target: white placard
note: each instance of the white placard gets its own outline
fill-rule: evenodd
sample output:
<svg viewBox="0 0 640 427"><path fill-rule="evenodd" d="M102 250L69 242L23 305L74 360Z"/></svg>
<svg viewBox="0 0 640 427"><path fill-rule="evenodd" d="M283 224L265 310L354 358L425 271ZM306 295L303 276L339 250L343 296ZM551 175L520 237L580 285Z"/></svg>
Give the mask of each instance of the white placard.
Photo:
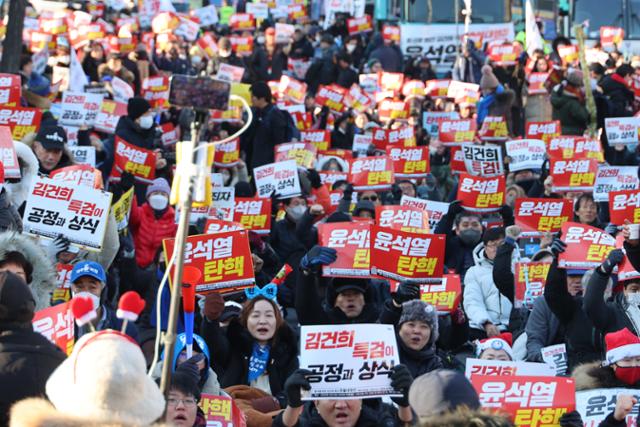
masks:
<svg viewBox="0 0 640 427"><path fill-rule="evenodd" d="M193 10L192 14L199 19L201 26L208 26L217 24L219 19L216 9L214 5L211 5ZM249 13L249 5L254 3L247 3L247 13Z"/></svg>
<svg viewBox="0 0 640 427"><path fill-rule="evenodd" d="M132 87L128 83L121 79L116 76L115 75L111 81L111 86L113 90L114 100L118 102L127 103L130 98L134 96L134 91Z"/></svg>
<svg viewBox="0 0 640 427"><path fill-rule="evenodd" d="M558 376L563 376L567 373L568 367L568 360L566 346L563 342L562 344L559 344L542 348L541 351L542 356L545 363L553 366Z"/></svg>
<svg viewBox="0 0 640 427"><path fill-rule="evenodd" d="M281 162L268 164L254 169L254 176L256 181L257 193L258 197L265 198L270 198L274 192L280 198L286 198L296 196L301 194L301 189L295 160L289 160Z"/></svg>
<svg viewBox="0 0 640 427"><path fill-rule="evenodd" d="M448 211L449 207L449 203L426 200L414 197L403 195L400 201L400 206L404 206L415 207L427 211L428 215L430 229L434 232L435 229L442 218Z"/></svg>
<svg viewBox="0 0 640 427"><path fill-rule="evenodd" d="M639 188L638 171L638 166L604 166L600 165L596 177L594 186L593 197L596 202L609 202L609 193L613 191L630 190L634 190Z"/></svg>
<svg viewBox="0 0 640 427"><path fill-rule="evenodd" d="M537 363L517 361L486 360L473 358L466 359L465 376L470 379L472 375L496 376L500 375L521 376L556 376L555 368L545 363Z"/></svg>
<svg viewBox="0 0 640 427"><path fill-rule="evenodd" d="M507 156L510 157L509 168L509 172L514 172L529 169L541 169L546 153L546 147L544 141L533 139L523 139L521 140L514 140L506 142L506 146Z"/></svg>
<svg viewBox="0 0 640 427"><path fill-rule="evenodd" d="M639 139L638 134L638 129L640 126L640 117L620 117L616 118L605 118L605 127L609 145L611 146L615 144L624 144L626 145L638 143Z"/></svg>
<svg viewBox="0 0 640 427"><path fill-rule="evenodd" d="M90 93L71 92L67 91L62 95L61 112L59 122L64 125L77 127L84 126L90 126L94 123L101 106L104 96L100 94Z"/></svg>
<svg viewBox="0 0 640 427"><path fill-rule="evenodd" d="M69 147L69 150L73 156L75 162L81 164L86 164L95 167L96 161L96 148L92 146L75 146L73 147Z"/></svg>
<svg viewBox="0 0 640 427"><path fill-rule="evenodd" d="M358 157L363 157L367 156L367 152L368 152L373 142L372 135L368 134L359 134L354 136L352 150L355 155L356 153Z"/></svg>
<svg viewBox="0 0 640 427"><path fill-rule="evenodd" d="M636 389L614 388L602 388L576 392L576 409L580 414L583 422L585 426L597 426L610 414L615 410L617 398L620 394L633 395L640 403L640 391ZM637 403L630 414L626 418L624 425L629 426L635 426L639 408Z"/></svg>

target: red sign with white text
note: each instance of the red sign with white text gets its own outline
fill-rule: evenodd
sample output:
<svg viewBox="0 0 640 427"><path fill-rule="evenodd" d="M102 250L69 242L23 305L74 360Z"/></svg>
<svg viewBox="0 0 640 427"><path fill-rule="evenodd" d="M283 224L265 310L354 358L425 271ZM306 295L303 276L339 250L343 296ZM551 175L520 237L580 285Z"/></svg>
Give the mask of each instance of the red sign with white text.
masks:
<svg viewBox="0 0 640 427"><path fill-rule="evenodd" d="M461 173L457 195L457 199L461 201L461 205L467 210L479 212L486 212L497 211L504 203L505 181L505 176L500 176L487 178Z"/></svg>
<svg viewBox="0 0 640 427"><path fill-rule="evenodd" d="M152 182L155 177L156 161L156 155L153 151L140 148L128 143L121 138L116 136L116 140L114 164L111 177L118 179L123 171L129 172L142 182Z"/></svg>
<svg viewBox="0 0 640 427"><path fill-rule="evenodd" d="M552 138L557 137L561 135L561 126L559 120L554 120L556 121L527 122L526 127L526 139L537 139L545 141L548 145Z"/></svg>
<svg viewBox="0 0 640 427"><path fill-rule="evenodd" d="M406 206L388 205L376 206L376 224L381 227L390 228L397 230L415 233L426 234L430 233L429 218L427 211L421 208Z"/></svg>
<svg viewBox="0 0 640 427"><path fill-rule="evenodd" d="M376 190L382 190L390 188L394 181L394 172L392 160L386 156L378 156L374 157L361 157L350 160L350 181L353 185L356 191L371 189Z"/></svg>
<svg viewBox="0 0 640 427"><path fill-rule="evenodd" d="M50 341L61 349L66 355L70 354L74 344L74 318L68 303L65 303L46 308L35 313L32 323L34 331L38 332L44 336Z"/></svg>
<svg viewBox="0 0 640 427"><path fill-rule="evenodd" d="M522 230L522 235L528 237L539 236L547 232L557 232L565 222L570 221L573 217L573 201L566 199L530 198L517 198L515 204L514 210L515 218L515 222Z"/></svg>
<svg viewBox="0 0 640 427"><path fill-rule="evenodd" d="M640 224L640 190L624 190L622 191L616 191L609 193L609 207L610 219L613 224L622 225L627 220L634 224Z"/></svg>
<svg viewBox="0 0 640 427"><path fill-rule="evenodd" d="M592 191L598 170L598 161L594 159L564 160L550 158L550 173L553 178L553 191Z"/></svg>
<svg viewBox="0 0 640 427"><path fill-rule="evenodd" d="M455 145L459 145L465 142L474 142L477 126L475 120L471 119L452 120L446 119L441 119L438 124L438 131L439 139L443 144L448 146Z"/></svg>
<svg viewBox="0 0 640 427"><path fill-rule="evenodd" d="M590 269L595 268L601 264L615 247L616 241L614 237L602 230L598 228L574 222L565 222L561 228L562 234L562 240L566 243L567 247L565 251L559 255L558 262L558 266L562 268L573 269Z"/></svg>
<svg viewBox="0 0 640 427"><path fill-rule="evenodd" d="M388 147L386 150L388 155L393 161L394 172L396 177L401 178L415 178L424 177L430 170L430 156L429 149L426 145L421 147L411 147L407 148L397 147Z"/></svg>
<svg viewBox="0 0 640 427"><path fill-rule="evenodd" d="M332 248L336 250L338 254L337 260L329 265L323 266L323 277L370 277L370 221L359 221L355 222L322 223L318 225L318 231L319 245Z"/></svg>
<svg viewBox="0 0 640 427"><path fill-rule="evenodd" d="M251 198L235 197L234 221L240 223L246 230L250 230L260 234L266 234L270 232L271 224L271 209L272 203L271 199L257 198L259 197Z"/></svg>
<svg viewBox="0 0 640 427"><path fill-rule="evenodd" d="M421 301L431 304L439 313L451 313L455 311L459 305L462 297L461 279L459 275L455 274L445 274L442 279L442 283L436 284L424 284L420 285L420 297Z"/></svg>

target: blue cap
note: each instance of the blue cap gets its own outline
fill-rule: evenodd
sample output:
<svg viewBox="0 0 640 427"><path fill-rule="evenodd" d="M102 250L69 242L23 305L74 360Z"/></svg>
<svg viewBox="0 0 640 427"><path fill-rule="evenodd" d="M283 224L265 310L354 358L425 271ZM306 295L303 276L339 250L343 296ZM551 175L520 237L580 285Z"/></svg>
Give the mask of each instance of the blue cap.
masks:
<svg viewBox="0 0 640 427"><path fill-rule="evenodd" d="M574 269L568 269L567 268L566 273L568 276L584 276L586 272L586 270Z"/></svg>
<svg viewBox="0 0 640 427"><path fill-rule="evenodd" d="M70 281L74 283L80 278L84 276L89 276L94 278L106 284L106 276L105 272L103 268L99 263L92 261L83 261L76 264L73 269L71 273Z"/></svg>

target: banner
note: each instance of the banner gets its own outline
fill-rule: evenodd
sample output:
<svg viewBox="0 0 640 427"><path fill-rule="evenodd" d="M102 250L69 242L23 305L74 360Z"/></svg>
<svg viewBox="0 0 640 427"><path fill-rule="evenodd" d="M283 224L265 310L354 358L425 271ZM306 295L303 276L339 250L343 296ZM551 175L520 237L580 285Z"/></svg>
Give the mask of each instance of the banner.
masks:
<svg viewBox="0 0 640 427"><path fill-rule="evenodd" d="M509 132L506 121L503 116L486 116L482 124L481 128L478 132L479 137L484 141L506 141L509 137Z"/></svg>
<svg viewBox="0 0 640 427"><path fill-rule="evenodd" d="M610 414L614 412L616 405L617 398L620 394L624 394L634 396L640 403L640 394L637 389L613 388L603 388L576 392L576 409L580 414L585 427L597 427ZM639 408L638 402L626 419L623 425L628 426L636 426Z"/></svg>
<svg viewBox="0 0 640 427"><path fill-rule="evenodd" d="M467 173L477 176L489 177L499 175L504 175L504 170L502 156L502 148L496 145L490 145L462 144L462 155Z"/></svg>
<svg viewBox="0 0 640 427"><path fill-rule="evenodd" d="M462 296L462 292L460 276L456 274L445 274L442 279L442 282L438 284L420 284L420 300L433 306L439 314L449 314L454 312L459 306Z"/></svg>
<svg viewBox="0 0 640 427"><path fill-rule="evenodd" d="M287 160L258 167L253 170L257 191L258 198L271 198L274 193L278 195L278 198L286 198L300 195L301 191L296 162L295 160Z"/></svg>
<svg viewBox="0 0 640 427"><path fill-rule="evenodd" d="M131 173L139 180L143 182L150 183L154 180L155 176L156 162L156 155L153 151L138 147L128 143L117 135L115 138L115 154L114 163L112 171L112 178L118 179L123 171Z"/></svg>
<svg viewBox="0 0 640 427"><path fill-rule="evenodd" d="M610 146L617 144L625 144L623 145L637 144L639 140L638 133L638 129L640 126L640 117L619 117L615 118L605 118L605 127L608 140Z"/></svg>
<svg viewBox="0 0 640 427"><path fill-rule="evenodd" d="M400 202L400 206L404 206L415 207L426 211L429 219L429 226L430 230L435 230L435 229L442 218L448 211L449 203L439 202L421 199L404 195L403 195Z"/></svg>
<svg viewBox="0 0 640 427"><path fill-rule="evenodd" d="M388 147L386 150L388 156L393 162L394 173L396 178L421 178L427 175L430 171L430 155L428 146L403 148L399 147Z"/></svg>
<svg viewBox="0 0 640 427"><path fill-rule="evenodd" d="M101 107L103 99L103 95L91 93L76 93L67 91L63 93L62 100L62 111L60 115L59 122L64 125L81 127L85 125L90 126L94 123L96 117Z"/></svg>
<svg viewBox="0 0 640 427"><path fill-rule="evenodd" d="M487 360L474 358L467 358L465 366L465 375L469 380L473 376L524 376L551 377L555 377L555 370L545 363L536 363L520 361Z"/></svg>
<svg viewBox="0 0 640 427"><path fill-rule="evenodd" d="M116 220L118 232L125 230L128 225L129 218L130 214L130 210L133 202L134 188L132 187L120 197L121 198L111 206L111 210Z"/></svg>
<svg viewBox="0 0 640 427"><path fill-rule="evenodd" d="M355 277L366 278L370 277L370 221L358 221L354 222L322 223L318 225L318 240L320 245L336 249L338 256L335 262L322 267L322 275L325 277Z"/></svg>
<svg viewBox="0 0 640 427"><path fill-rule="evenodd" d="M552 189L554 192L563 191L592 191L598 169L598 162L594 159L570 160L559 160L552 158L550 160L550 173L553 177L553 185Z"/></svg>
<svg viewBox="0 0 640 427"><path fill-rule="evenodd" d="M632 224L640 224L640 190L625 190L623 191L616 191L609 194L609 210L611 223L618 225L624 224L627 218Z"/></svg>
<svg viewBox="0 0 640 427"><path fill-rule="evenodd" d="M20 99L22 95L21 88L22 88L20 76L15 74L8 74L0 73L0 105L15 106L20 105Z"/></svg>
<svg viewBox="0 0 640 427"><path fill-rule="evenodd" d="M353 183L354 190L358 191L370 189L373 190L382 190L389 189L394 182L394 172L392 160L385 155L380 157L361 157L350 160L349 170L350 174L349 182Z"/></svg>
<svg viewBox="0 0 640 427"><path fill-rule="evenodd" d="M242 411L237 406L232 398L224 396L205 394L201 394L198 404L202 411L206 420L206 426L219 427L229 426L238 427L246 427L246 418Z"/></svg>
<svg viewBox="0 0 640 427"><path fill-rule="evenodd" d="M294 160L297 166L307 169L313 168L315 164L317 153L316 147L312 143L298 142L292 142L288 143L278 144L274 147L274 153L275 163L277 163L289 160Z"/></svg>
<svg viewBox="0 0 640 427"><path fill-rule="evenodd" d="M320 85L315 97L315 103L319 106L325 106L335 113L340 114L345 108L345 97L347 93L347 89L341 87L335 84L330 85Z"/></svg>
<svg viewBox="0 0 640 427"><path fill-rule="evenodd" d="M458 145L468 141L470 143L474 141L477 128L475 120L471 119L452 120L450 119L441 119L438 124L438 138L445 146Z"/></svg>
<svg viewBox="0 0 640 427"><path fill-rule="evenodd" d="M559 120L554 120L556 121L528 122L527 121L526 128L526 139L535 139L542 140L548 144L552 138L561 136L561 126Z"/></svg>
<svg viewBox="0 0 640 427"><path fill-rule="evenodd" d="M508 168L510 172L532 169L541 169L546 156L546 149L544 141L535 139L524 139L522 140L514 140L506 142L506 151L509 158Z"/></svg>
<svg viewBox="0 0 640 427"><path fill-rule="evenodd" d="M411 233L373 225L371 229L371 274L390 279L418 283L440 283L443 274L445 241L445 235Z"/></svg>
<svg viewBox="0 0 640 427"><path fill-rule="evenodd" d="M470 175L465 173L461 173L457 195L457 199L461 201L461 205L467 210L479 212L486 212L497 211L504 204L505 184L505 180L504 176L499 176L491 178L486 178Z"/></svg>
<svg viewBox="0 0 640 427"><path fill-rule="evenodd" d="M593 195L595 202L608 202L610 193L615 191L630 190L637 190L640 186L640 182L638 178L638 166L603 166L599 166L595 181Z"/></svg>
<svg viewBox="0 0 640 427"><path fill-rule="evenodd" d="M566 344L565 343L545 347L541 349L542 356L545 363L555 368L556 374L558 376L564 376L567 374L568 366L568 359L567 355Z"/></svg>
<svg viewBox="0 0 640 427"><path fill-rule="evenodd" d="M543 296L544 288L546 284L547 275L551 264L543 262L516 262L514 275L515 283L515 296L514 307L519 308L524 306L530 309L533 307L533 303L536 298Z"/></svg>
<svg viewBox="0 0 640 427"><path fill-rule="evenodd" d="M197 268L202 274L200 281L196 285L196 294L205 295L213 292L228 293L235 292L253 286L255 283L252 260L247 231L242 230L206 235L196 235L188 237L185 246L185 264ZM174 239L163 239L163 246L166 259L172 259L174 248ZM173 277L173 269L169 278Z"/></svg>
<svg viewBox="0 0 640 427"><path fill-rule="evenodd" d="M522 237L539 237L543 234L549 232L555 233L559 231L564 223L573 219L573 200L568 199L528 198L518 198L515 202L514 210L515 218L515 224L522 228Z"/></svg>
<svg viewBox="0 0 640 427"><path fill-rule="evenodd" d="M259 234L268 234L271 229L271 209L272 203L271 199L257 198L246 198L236 197L235 200L234 214L233 218L234 222L240 223L246 230L250 230Z"/></svg>
<svg viewBox="0 0 640 427"><path fill-rule="evenodd" d="M301 326L300 335L300 367L312 371L312 375L305 376L311 384L311 391L303 391L302 400L370 398L399 395L391 386L390 378L391 368L399 363L397 344L393 325L379 324L352 324L350 325L323 325Z"/></svg>
<svg viewBox="0 0 640 427"><path fill-rule="evenodd" d="M54 170L50 173L49 177L55 181L60 182L65 182L71 184L83 185L95 189L102 189L104 186L102 178L102 173L97 169L89 165L83 164L77 164Z"/></svg>
<svg viewBox="0 0 640 427"><path fill-rule="evenodd" d="M498 409L511 415L516 425L521 426L558 426L560 417L565 413L574 411L576 403L574 379L563 377L509 376L491 376L471 375L471 382L478 394L481 407L487 409Z"/></svg>
<svg viewBox="0 0 640 427"><path fill-rule="evenodd" d="M0 107L0 126L7 126L11 129L13 140L21 141L27 134L36 133L39 127L42 116L42 110L35 108L27 108L3 106L5 107Z"/></svg>
<svg viewBox="0 0 640 427"><path fill-rule="evenodd" d="M29 192L23 217L23 228L25 233L54 239L61 234L73 244L83 249L91 251L101 251L107 223L112 194L84 186L55 181L49 178L37 177L33 182Z"/></svg>
<svg viewBox="0 0 640 427"><path fill-rule="evenodd" d="M616 47L621 44L624 39L624 29L619 27L603 26L600 29L600 41L603 48Z"/></svg>
<svg viewBox="0 0 640 427"><path fill-rule="evenodd" d="M548 145L548 154L550 158L554 158L560 160L594 159L603 163L604 159L599 139L588 139L584 137L572 136L560 136L551 139Z"/></svg>
<svg viewBox="0 0 640 427"><path fill-rule="evenodd" d="M121 116L127 115L127 103L117 102L112 100L104 99L95 118L94 127L97 131L111 134L115 134L115 130L118 122Z"/></svg>
<svg viewBox="0 0 640 427"><path fill-rule="evenodd" d="M69 302L52 306L36 312L32 320L33 330L42 335L68 355L71 353L74 343L74 318L70 309Z"/></svg>
<svg viewBox="0 0 640 427"><path fill-rule="evenodd" d="M21 176L20 168L12 137L10 128L5 126L0 126L0 159L1 165L4 171L4 179L11 178L15 178L19 179Z"/></svg>
<svg viewBox="0 0 640 427"><path fill-rule="evenodd" d="M615 248L616 239L604 231L595 227L573 222L567 222L562 225L562 240L566 243L567 247L565 251L558 256L558 266L562 268L571 269L585 269L587 270L598 267L607 257L610 252Z"/></svg>
<svg viewBox="0 0 640 427"><path fill-rule="evenodd" d="M376 224L381 227L414 233L427 234L430 232L428 215L427 211L417 207L390 205L376 206Z"/></svg>

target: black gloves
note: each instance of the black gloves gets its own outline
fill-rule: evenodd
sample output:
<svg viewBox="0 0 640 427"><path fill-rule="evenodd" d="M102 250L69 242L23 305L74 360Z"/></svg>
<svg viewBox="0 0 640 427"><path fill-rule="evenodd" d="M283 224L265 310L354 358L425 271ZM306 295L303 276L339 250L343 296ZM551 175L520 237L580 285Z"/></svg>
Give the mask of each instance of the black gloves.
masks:
<svg viewBox="0 0 640 427"><path fill-rule="evenodd" d="M620 249L613 249L609 254L607 258L601 265L599 268L602 273L606 275L610 275L615 267L617 265L622 262L624 258L624 252Z"/></svg>
<svg viewBox="0 0 640 427"><path fill-rule="evenodd" d="M420 290L419 285L413 283L407 282L401 282L398 286L396 292L392 294L393 301L398 305L402 305L403 303L411 300L420 298Z"/></svg>
<svg viewBox="0 0 640 427"><path fill-rule="evenodd" d="M321 187L322 185L320 176L318 172L314 169L307 169L307 177L312 187L312 188L317 189Z"/></svg>
<svg viewBox="0 0 640 427"><path fill-rule="evenodd" d="M561 240L557 237L555 237L550 247L550 248L552 252L556 257L561 253L563 253L566 249L566 244Z"/></svg>
<svg viewBox="0 0 640 427"><path fill-rule="evenodd" d="M301 398L301 389L310 390L311 386L309 382L306 378L306 376L311 375L311 371L303 369L298 369L286 380L284 387L287 398L287 403L290 408L298 408L303 405Z"/></svg>
<svg viewBox="0 0 640 427"><path fill-rule="evenodd" d="M402 407L408 407L409 403L408 399L409 389L413 381L413 378L409 370L405 365L400 364L393 367L390 374L391 386L396 390L402 393L402 397L392 397L391 400L399 406Z"/></svg>
<svg viewBox="0 0 640 427"><path fill-rule="evenodd" d="M499 214L500 214L503 220L503 225L506 227L514 224L514 221L515 223L513 211L511 207L507 205L503 205L499 210Z"/></svg>
<svg viewBox="0 0 640 427"><path fill-rule="evenodd" d="M573 412L568 412L562 415L559 420L560 427L583 427L584 425L583 421L579 412L575 411L571 411Z"/></svg>
<svg viewBox="0 0 640 427"><path fill-rule="evenodd" d="M349 183L343 192L343 198L346 200L352 200L353 191L354 191L353 185Z"/></svg>
<svg viewBox="0 0 640 427"><path fill-rule="evenodd" d="M451 202L448 209L447 214L448 217L451 218L455 217L458 214L463 211L463 208L460 200L456 200L452 202Z"/></svg>
<svg viewBox="0 0 640 427"><path fill-rule="evenodd" d="M128 172L122 172L120 184L120 188L121 187L123 192L125 192L132 188L134 186L135 180L134 175Z"/></svg>
<svg viewBox="0 0 640 427"><path fill-rule="evenodd" d="M336 260L337 256L337 251L332 248L324 247L316 245L304 255L300 262L300 267L304 269L311 269L318 266L323 265L327 265L332 263Z"/></svg>

